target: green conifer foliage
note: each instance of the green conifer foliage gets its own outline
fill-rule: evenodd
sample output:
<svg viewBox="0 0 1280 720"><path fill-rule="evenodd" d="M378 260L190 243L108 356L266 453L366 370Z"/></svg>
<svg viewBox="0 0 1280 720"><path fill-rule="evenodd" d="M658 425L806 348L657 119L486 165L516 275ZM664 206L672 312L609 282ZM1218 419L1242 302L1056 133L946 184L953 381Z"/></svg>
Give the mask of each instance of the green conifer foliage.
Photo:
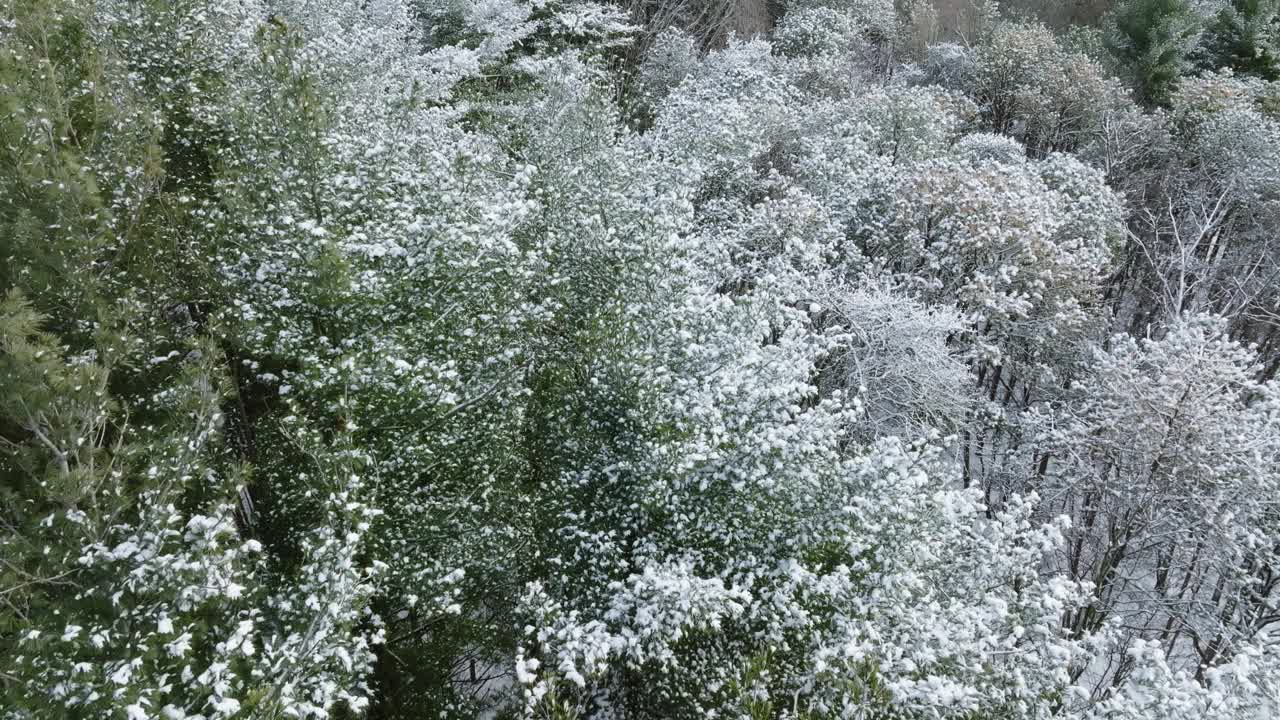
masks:
<svg viewBox="0 0 1280 720"><path fill-rule="evenodd" d="M1226 67L1239 74L1256 76L1266 80L1280 80L1280 3L1275 0L1231 0L1209 23L1198 63L1210 71Z"/></svg>
<svg viewBox="0 0 1280 720"><path fill-rule="evenodd" d="M1129 0L1115 9L1112 32L1108 40L1108 46L1112 53L1130 68L1142 99L1153 104L1167 104L1180 78L1187 69L1190 55L1197 43L1202 29L1201 21L1187 0Z"/></svg>

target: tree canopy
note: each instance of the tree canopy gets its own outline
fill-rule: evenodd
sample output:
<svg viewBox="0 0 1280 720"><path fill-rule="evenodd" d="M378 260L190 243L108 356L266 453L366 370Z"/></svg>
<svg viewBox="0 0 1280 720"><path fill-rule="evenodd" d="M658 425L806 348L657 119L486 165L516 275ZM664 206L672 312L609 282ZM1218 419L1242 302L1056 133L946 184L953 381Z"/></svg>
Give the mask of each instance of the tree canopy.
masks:
<svg viewBox="0 0 1280 720"><path fill-rule="evenodd" d="M0 0L0 720L51 718L595 718L1223 720L1270 717L1280 700L1280 111L1277 3L1126 0L1090 26L1060 27L977 0L959 6L884 0L605 3L582 0Z"/></svg>

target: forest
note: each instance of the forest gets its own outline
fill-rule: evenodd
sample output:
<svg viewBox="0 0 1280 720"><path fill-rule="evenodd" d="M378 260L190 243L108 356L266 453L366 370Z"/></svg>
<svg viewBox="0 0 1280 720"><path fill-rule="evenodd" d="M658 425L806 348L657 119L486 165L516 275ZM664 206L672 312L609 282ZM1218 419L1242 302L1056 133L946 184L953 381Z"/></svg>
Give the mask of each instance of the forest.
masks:
<svg viewBox="0 0 1280 720"><path fill-rule="evenodd" d="M1280 716L1280 0L0 0L0 719L971 720L1261 720Z"/></svg>

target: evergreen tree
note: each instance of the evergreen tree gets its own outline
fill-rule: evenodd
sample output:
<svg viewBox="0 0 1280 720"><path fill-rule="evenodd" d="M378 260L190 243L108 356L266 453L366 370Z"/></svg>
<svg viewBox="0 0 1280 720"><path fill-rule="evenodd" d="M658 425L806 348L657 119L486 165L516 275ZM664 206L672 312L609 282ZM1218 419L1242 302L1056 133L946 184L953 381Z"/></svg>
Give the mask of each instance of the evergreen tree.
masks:
<svg viewBox="0 0 1280 720"><path fill-rule="evenodd" d="M1191 55L1199 40L1203 22L1188 0L1128 0L1114 10L1110 35L1107 39L1108 48L1129 70L1144 102L1159 105L1168 104L1181 76L1187 72Z"/></svg>
<svg viewBox="0 0 1280 720"><path fill-rule="evenodd" d="M1209 22L1198 60L1199 64L1209 70L1228 68L1239 74L1256 76L1266 80L1280 80L1280 3L1275 0L1232 0Z"/></svg>

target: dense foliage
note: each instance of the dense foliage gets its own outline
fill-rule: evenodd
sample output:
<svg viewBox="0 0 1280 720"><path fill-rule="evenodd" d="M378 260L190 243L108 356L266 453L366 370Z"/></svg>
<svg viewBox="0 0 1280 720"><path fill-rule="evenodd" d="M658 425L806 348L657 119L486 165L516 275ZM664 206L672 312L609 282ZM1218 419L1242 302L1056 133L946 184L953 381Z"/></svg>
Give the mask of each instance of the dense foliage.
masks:
<svg viewBox="0 0 1280 720"><path fill-rule="evenodd" d="M1280 142L1280 7L1274 2L1123 1L1095 27L1060 31L973 1L944 32L937 5L887 0L606 4L579 0L0 0L0 718L497 718L1230 719L1271 717L1280 702Z"/></svg>

